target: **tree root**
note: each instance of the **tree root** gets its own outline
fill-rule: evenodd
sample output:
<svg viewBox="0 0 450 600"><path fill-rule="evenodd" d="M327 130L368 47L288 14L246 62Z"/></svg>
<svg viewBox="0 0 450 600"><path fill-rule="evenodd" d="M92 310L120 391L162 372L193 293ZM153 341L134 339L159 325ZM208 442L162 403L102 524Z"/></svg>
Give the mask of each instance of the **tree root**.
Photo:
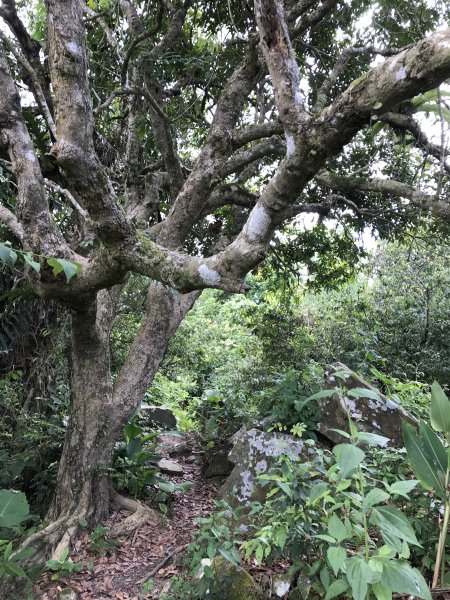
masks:
<svg viewBox="0 0 450 600"><path fill-rule="evenodd" d="M159 513L153 509L138 501L131 498L124 497L111 488L110 493L110 499L112 507L116 510L123 509L132 513L121 522L116 525L111 531L111 535L115 536L128 534L139 528L145 524L152 524L156 526L161 524L162 519Z"/></svg>

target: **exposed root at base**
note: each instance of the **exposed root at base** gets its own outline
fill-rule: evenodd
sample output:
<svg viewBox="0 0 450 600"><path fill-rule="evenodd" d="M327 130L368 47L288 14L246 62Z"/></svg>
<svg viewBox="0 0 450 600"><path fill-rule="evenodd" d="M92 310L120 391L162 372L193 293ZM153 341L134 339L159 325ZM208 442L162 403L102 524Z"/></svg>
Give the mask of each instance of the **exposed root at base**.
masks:
<svg viewBox="0 0 450 600"><path fill-rule="evenodd" d="M113 536L128 534L145 524L152 524L156 526L161 524L162 519L159 513L153 509L138 501L131 498L124 497L111 488L110 493L110 499L112 507L116 510L123 509L132 513L121 522L115 526L111 532Z"/></svg>

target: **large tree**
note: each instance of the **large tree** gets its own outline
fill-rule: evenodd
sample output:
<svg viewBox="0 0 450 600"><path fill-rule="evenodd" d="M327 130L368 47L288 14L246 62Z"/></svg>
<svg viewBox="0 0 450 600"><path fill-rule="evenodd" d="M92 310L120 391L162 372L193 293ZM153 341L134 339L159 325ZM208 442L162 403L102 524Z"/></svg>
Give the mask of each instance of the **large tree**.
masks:
<svg viewBox="0 0 450 600"><path fill-rule="evenodd" d="M382 230L429 213L449 222L446 148L426 136L415 113L428 93L450 77L450 29L436 30L445 5L432 8L420 0L409 2L256 0L254 8L244 1L166 0L46 0L45 7L38 1L23 17L14 0L2 0L0 38L0 156L4 181L0 206L0 220L12 246L0 246L2 259L13 263L18 249L26 279L40 298L62 302L72 313L71 412L48 526L28 541L57 556L74 535L81 517L93 522L106 518L111 501L134 508L110 489L107 473L116 441L126 421L134 414L163 356L168 341L204 287L244 293L246 275L264 259L276 232L305 212L359 231L367 222ZM142 322L123 368L113 383L110 371L110 330L123 283L134 272L148 277L148 294ZM444 94L434 93L434 108L445 117ZM407 143L400 152L393 149L394 137ZM80 266L75 276L73 262Z"/></svg>

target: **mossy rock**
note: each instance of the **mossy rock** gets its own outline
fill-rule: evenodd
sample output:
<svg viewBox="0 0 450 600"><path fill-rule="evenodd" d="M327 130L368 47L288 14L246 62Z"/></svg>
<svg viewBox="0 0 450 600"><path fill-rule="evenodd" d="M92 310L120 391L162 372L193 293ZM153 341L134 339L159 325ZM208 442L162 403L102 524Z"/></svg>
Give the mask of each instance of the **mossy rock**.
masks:
<svg viewBox="0 0 450 600"><path fill-rule="evenodd" d="M211 566L214 576L214 580L210 588L209 598L212 600L263 600L262 593L250 574L243 569L232 564L222 557L216 557Z"/></svg>

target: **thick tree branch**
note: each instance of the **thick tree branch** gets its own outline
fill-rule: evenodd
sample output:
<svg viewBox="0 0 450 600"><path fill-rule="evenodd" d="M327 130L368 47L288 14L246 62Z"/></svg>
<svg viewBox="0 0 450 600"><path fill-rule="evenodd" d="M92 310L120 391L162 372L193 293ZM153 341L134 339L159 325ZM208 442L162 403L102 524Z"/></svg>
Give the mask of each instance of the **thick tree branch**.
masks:
<svg viewBox="0 0 450 600"><path fill-rule="evenodd" d="M10 74L5 55L0 43L0 88L3 92L0 96L0 145L6 149L10 158L12 170L16 178L18 188L17 205L17 217L21 224L25 235L26 245L36 252L41 253L57 252L60 256L67 255L68 249L62 236L56 228L52 221L45 192L43 179L36 153L21 112L20 99Z"/></svg>
<svg viewBox="0 0 450 600"><path fill-rule="evenodd" d="M220 278L223 269L228 267L227 278L237 280L263 259L274 231L281 222L293 201L301 192L314 175L321 169L328 158L337 154L365 124L370 122L374 114L382 114L389 111L393 106L422 92L434 88L450 76L450 29L434 34L393 58L388 59L381 65L369 71L367 75L343 93L316 119L311 119L306 123L300 122L295 138L295 147L281 163L275 175L263 191L258 202L252 211L241 233L231 245L214 258Z"/></svg>
<svg viewBox="0 0 450 600"><path fill-rule="evenodd" d="M282 123L278 121L268 121L261 123L255 123L247 126L241 129L236 130L232 138L232 142L233 150L236 150L249 143L264 138L282 134L284 131Z"/></svg>
<svg viewBox="0 0 450 600"><path fill-rule="evenodd" d="M89 212L100 240L107 245L113 244L130 236L132 231L118 203L112 186L94 151L93 142L93 124L92 107L88 77L88 68L86 50L86 39L80 1L64 0L48 0L48 16L47 20L49 49L49 61L52 83L55 94L55 117L57 132L57 142L52 150L58 164L64 171L71 190L77 192L80 203Z"/></svg>
<svg viewBox="0 0 450 600"><path fill-rule="evenodd" d="M282 3L276 0L255 0L255 7L256 18L260 34L260 44L273 84L276 105L279 113L279 117L284 126L289 152L291 145L290 140L298 128L300 123L304 123L308 118L304 104L305 100L304 95L300 88L300 74L286 24L284 11Z"/></svg>
<svg viewBox="0 0 450 600"><path fill-rule="evenodd" d="M374 46L368 46L358 47L352 46L344 49L335 64L332 70L319 88L317 95L317 99L313 110L317 113L324 109L329 97L330 91L336 83L339 77L345 70L350 61L353 57L368 54L376 54L387 57L395 55L407 49L408 48L377 48Z"/></svg>
<svg viewBox="0 0 450 600"><path fill-rule="evenodd" d="M23 241L25 234L22 226L20 222L14 214L8 209L4 205L0 204L0 222L2 222L19 240Z"/></svg>
<svg viewBox="0 0 450 600"><path fill-rule="evenodd" d="M176 248L182 243L188 234L193 224L197 222L207 201L211 188L211 184L218 168L222 165L223 161L232 153L232 139L233 131L240 116L248 96L255 86L261 75L261 71L257 54L256 39L252 38L249 43L246 57L243 62L234 72L228 80L219 99L207 139L197 160L194 168L182 188L169 214L160 228L159 239L169 247Z"/></svg>

